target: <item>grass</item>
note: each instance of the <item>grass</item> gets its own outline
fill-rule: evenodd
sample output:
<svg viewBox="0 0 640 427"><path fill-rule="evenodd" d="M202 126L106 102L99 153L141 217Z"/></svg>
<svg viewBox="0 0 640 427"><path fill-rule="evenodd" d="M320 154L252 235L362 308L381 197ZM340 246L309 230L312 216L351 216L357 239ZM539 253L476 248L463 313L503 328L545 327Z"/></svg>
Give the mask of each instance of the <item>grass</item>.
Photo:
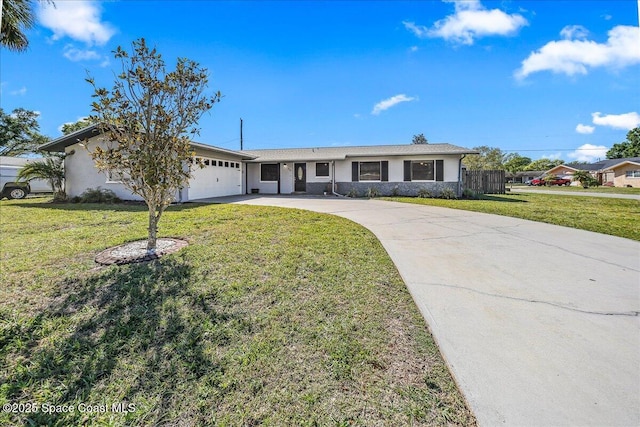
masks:
<svg viewBox="0 0 640 427"><path fill-rule="evenodd" d="M512 190L512 191L516 191L521 188L525 188L529 190L549 190L561 192L584 192L589 193L593 192L598 193L621 194L629 194L636 195L640 194L640 187L608 187L606 186L590 187L586 189L581 186L530 186L514 184ZM508 189L512 184L506 184Z"/></svg>
<svg viewBox="0 0 640 427"><path fill-rule="evenodd" d="M640 201L635 200L531 193L526 193L495 196L486 195L477 200L451 200L424 198L390 197L384 199L397 201L473 211L507 216L542 222L597 232L636 240L640 240Z"/></svg>
<svg viewBox="0 0 640 427"><path fill-rule="evenodd" d="M191 245L152 263L95 269L93 258L101 249L145 237L145 207L128 205L55 205L42 198L0 202L1 263L0 316L0 403L40 404L37 413L0 413L0 425L99 425L334 426L471 425L476 424L394 265L375 237L364 228L341 218L303 211L236 205L188 205L171 207L162 219L160 236L187 238ZM50 414L43 413L43 405L74 405L73 411ZM122 403L131 411L117 411L110 405Z"/></svg>

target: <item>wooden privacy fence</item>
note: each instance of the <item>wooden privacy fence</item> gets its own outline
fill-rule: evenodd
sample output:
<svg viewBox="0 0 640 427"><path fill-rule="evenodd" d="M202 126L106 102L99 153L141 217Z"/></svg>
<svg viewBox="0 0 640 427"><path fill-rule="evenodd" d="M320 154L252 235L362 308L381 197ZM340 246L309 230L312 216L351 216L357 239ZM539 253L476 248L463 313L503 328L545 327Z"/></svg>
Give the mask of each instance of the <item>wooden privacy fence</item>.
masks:
<svg viewBox="0 0 640 427"><path fill-rule="evenodd" d="M505 194L505 170L469 170L465 172L463 181L464 189L469 189L477 193L486 194Z"/></svg>

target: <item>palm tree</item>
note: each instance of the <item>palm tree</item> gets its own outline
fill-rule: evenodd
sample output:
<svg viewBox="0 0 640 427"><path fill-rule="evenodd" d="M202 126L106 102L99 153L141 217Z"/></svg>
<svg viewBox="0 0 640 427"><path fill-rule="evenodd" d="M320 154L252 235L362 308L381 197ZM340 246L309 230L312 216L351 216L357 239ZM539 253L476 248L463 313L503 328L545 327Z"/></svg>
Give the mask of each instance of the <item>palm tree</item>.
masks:
<svg viewBox="0 0 640 427"><path fill-rule="evenodd" d="M0 46L3 46L10 50L18 52L25 51L28 47L29 42L24 32L33 27L35 23L34 10L34 0L1 0L2 8L0 16ZM38 0L45 1L50 4L55 4L50 0Z"/></svg>
<svg viewBox="0 0 640 427"><path fill-rule="evenodd" d="M33 179L40 179L47 180L51 186L55 198L64 198L64 172L62 159L50 157L40 161L31 162L26 165L18 172L18 180L25 180L29 181Z"/></svg>
<svg viewBox="0 0 640 427"><path fill-rule="evenodd" d="M584 170L577 170L573 175L573 181L579 181L583 187L584 188L588 188L592 178L588 171Z"/></svg>

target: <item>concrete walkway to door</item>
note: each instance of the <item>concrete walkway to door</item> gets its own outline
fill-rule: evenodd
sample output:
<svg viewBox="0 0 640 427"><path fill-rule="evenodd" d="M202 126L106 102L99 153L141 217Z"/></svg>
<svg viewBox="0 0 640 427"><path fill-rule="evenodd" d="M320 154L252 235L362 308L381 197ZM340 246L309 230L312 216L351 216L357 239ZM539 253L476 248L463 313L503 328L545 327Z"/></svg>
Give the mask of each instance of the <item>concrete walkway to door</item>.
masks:
<svg viewBox="0 0 640 427"><path fill-rule="evenodd" d="M455 378L481 425L534 426L640 426L640 242L591 232L518 219L459 210L383 201L313 197L259 197L227 198L216 201L297 208L332 214L348 218L370 229L379 239L393 260L430 328Z"/></svg>

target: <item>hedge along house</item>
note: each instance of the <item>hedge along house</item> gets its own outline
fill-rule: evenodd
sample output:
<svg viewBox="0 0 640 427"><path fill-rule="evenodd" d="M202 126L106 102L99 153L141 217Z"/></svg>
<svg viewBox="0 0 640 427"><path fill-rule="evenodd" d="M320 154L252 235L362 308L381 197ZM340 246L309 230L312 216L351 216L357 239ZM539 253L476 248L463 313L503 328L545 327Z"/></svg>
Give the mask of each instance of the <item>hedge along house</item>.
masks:
<svg viewBox="0 0 640 427"><path fill-rule="evenodd" d="M122 183L121 179L99 171L95 166L89 151L97 146L106 147L106 138L98 131L96 124L53 140L38 148L44 151L65 153L64 167L65 173L65 187L67 195L71 197L79 196L88 189L102 188L111 190L120 198L124 200L142 200L139 196L132 194ZM187 186L176 194L175 201L182 202L205 198L242 194L245 192L244 161L254 159L251 155L198 143L192 142L191 146L196 158L201 159L203 167L194 167Z"/></svg>
<svg viewBox="0 0 640 427"><path fill-rule="evenodd" d="M445 189L450 189L459 196L462 191L462 160L466 154L477 154L477 151L449 144L409 144L372 146L250 150L242 152L255 158L246 160L247 178L246 190L251 193L280 194L303 193L311 194L336 193L344 195L365 195L369 189L376 189L380 195L403 195L416 196L421 189L425 189L435 195L439 194Z"/></svg>

